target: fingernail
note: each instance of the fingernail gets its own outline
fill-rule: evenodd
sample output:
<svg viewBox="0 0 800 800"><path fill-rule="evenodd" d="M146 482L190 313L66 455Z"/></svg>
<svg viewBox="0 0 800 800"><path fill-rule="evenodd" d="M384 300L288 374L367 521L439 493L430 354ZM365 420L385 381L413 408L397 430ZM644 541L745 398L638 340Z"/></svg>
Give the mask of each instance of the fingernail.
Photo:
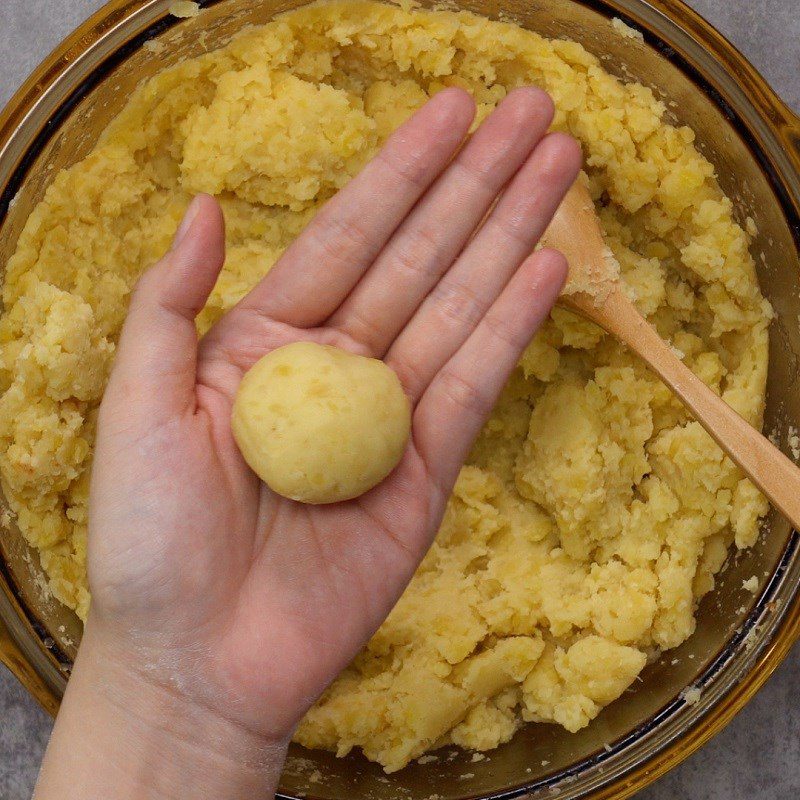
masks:
<svg viewBox="0 0 800 800"><path fill-rule="evenodd" d="M172 245L171 250L177 249L185 238L189 231L193 222L200 210L200 199L198 195L191 201L175 234Z"/></svg>

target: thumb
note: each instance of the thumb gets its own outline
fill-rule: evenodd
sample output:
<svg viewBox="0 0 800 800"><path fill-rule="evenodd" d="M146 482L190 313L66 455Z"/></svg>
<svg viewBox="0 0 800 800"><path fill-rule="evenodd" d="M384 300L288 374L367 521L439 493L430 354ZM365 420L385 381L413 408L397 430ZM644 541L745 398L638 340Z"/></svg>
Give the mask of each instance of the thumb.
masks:
<svg viewBox="0 0 800 800"><path fill-rule="evenodd" d="M128 411L143 411L151 423L158 424L194 406L196 373L197 337L194 319L205 304L223 265L225 251L223 215L218 202L210 195L197 195L189 205L169 253L141 276L132 294L127 317L122 330L114 366L104 400L106 406L118 403Z"/></svg>

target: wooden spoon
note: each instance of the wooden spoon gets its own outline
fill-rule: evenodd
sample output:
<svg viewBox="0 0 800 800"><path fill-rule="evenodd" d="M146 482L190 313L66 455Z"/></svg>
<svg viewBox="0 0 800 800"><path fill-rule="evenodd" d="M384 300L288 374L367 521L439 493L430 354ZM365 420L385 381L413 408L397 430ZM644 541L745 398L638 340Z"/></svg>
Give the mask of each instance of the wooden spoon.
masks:
<svg viewBox="0 0 800 800"><path fill-rule="evenodd" d="M620 285L618 265L605 244L593 202L580 178L571 188L542 239L542 244L559 249L565 256L571 270L559 303L598 325L636 353L682 401L722 449L747 475L796 529L800 529L800 468L747 422L708 387L684 364L637 310Z"/></svg>

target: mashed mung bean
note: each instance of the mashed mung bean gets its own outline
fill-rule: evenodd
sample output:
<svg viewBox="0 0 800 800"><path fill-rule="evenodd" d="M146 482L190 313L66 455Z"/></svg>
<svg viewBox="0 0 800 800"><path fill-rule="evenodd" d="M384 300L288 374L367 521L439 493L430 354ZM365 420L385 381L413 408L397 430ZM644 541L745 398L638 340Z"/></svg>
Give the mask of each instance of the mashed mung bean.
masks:
<svg viewBox="0 0 800 800"><path fill-rule="evenodd" d="M749 241L688 128L668 123L664 104L647 87L613 78L583 46L466 13L406 9L359 0L335 1L289 13L243 33L223 48L165 70L143 84L85 159L57 175L28 221L6 270L0 335L0 473L6 497L24 535L38 549L54 595L84 618L90 602L85 573L88 481L97 414L132 286L142 271L164 253L193 192L211 192L221 201L227 221L227 264L197 324L201 333L264 275L325 200L353 176L392 131L429 97L446 86L461 86L473 94L481 120L515 85L537 84L552 94L557 110L554 127L578 138L605 235L638 307L694 372L755 426L762 424L770 308L758 289ZM509 739L524 722L556 723L576 732L627 689L654 654L677 646L693 633L696 603L712 587L730 546L753 546L767 503L669 392L634 356L591 324L558 307L527 349L461 473L436 540L398 605L374 637L307 715L296 734L300 743L345 753L356 746L391 771L445 742L485 751Z"/></svg>

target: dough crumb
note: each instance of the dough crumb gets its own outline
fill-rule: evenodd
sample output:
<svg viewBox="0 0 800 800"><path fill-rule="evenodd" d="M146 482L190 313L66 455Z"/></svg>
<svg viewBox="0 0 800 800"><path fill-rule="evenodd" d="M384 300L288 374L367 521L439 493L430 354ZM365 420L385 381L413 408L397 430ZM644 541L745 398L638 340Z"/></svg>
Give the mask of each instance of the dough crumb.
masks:
<svg viewBox="0 0 800 800"><path fill-rule="evenodd" d="M742 588L752 593L757 592L759 587L759 581L757 576L753 575L752 577L742 582Z"/></svg>
<svg viewBox="0 0 800 800"><path fill-rule="evenodd" d="M800 435L798 435L798 429L791 425L788 430L788 435L787 439L790 450L794 459L796 460L800 460Z"/></svg>
<svg viewBox="0 0 800 800"><path fill-rule="evenodd" d="M169 6L168 10L171 15L180 18L189 18L198 16L200 12L200 5L192 0L176 0Z"/></svg>
<svg viewBox="0 0 800 800"><path fill-rule="evenodd" d="M689 687L680 694L686 704L687 705L692 706L696 704L700 701L702 694L701 689L697 687Z"/></svg>
<svg viewBox="0 0 800 800"><path fill-rule="evenodd" d="M614 17L611 21L612 26L617 33L621 36L628 39L636 40L640 42L644 42L644 37L641 31L638 30L625 23L620 17Z"/></svg>
<svg viewBox="0 0 800 800"><path fill-rule="evenodd" d="M9 529L13 520L12 512L6 508L2 508L0 511L0 527L5 529Z"/></svg>
<svg viewBox="0 0 800 800"><path fill-rule="evenodd" d="M745 636L743 641L745 652L750 652L756 645L761 630L760 626L754 626Z"/></svg>
<svg viewBox="0 0 800 800"><path fill-rule="evenodd" d="M686 355L683 351L676 347L672 344L670 344L670 348L675 356L680 360L685 360Z"/></svg>

